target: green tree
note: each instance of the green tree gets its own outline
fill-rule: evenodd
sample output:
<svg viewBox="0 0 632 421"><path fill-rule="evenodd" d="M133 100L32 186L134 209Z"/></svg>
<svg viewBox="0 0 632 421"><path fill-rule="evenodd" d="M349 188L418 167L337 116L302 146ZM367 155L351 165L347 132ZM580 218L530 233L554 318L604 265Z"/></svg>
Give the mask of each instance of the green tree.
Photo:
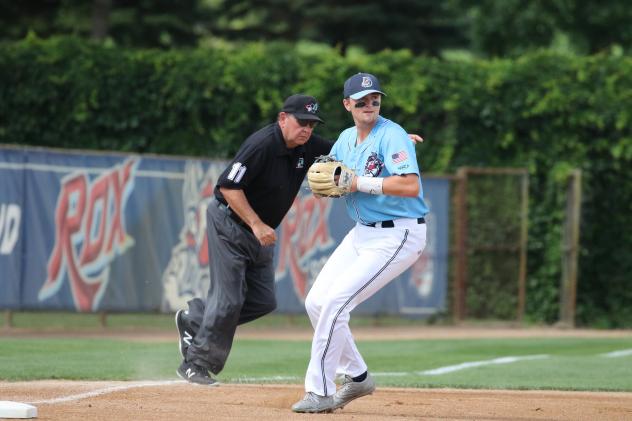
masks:
<svg viewBox="0 0 632 421"><path fill-rule="evenodd" d="M168 0L92 0L91 2L79 0L50 0L46 1L24 0L18 2L11 0L0 0L0 39L16 40L24 38L30 31L44 39L52 35L71 35L101 39L110 38L118 45L134 47L164 47L193 46L197 44L199 37L204 34L204 22L208 20L209 8L204 6L201 0L182 0L175 2Z"/></svg>
<svg viewBox="0 0 632 421"><path fill-rule="evenodd" d="M555 19L543 4L545 2L526 0L506 0L502 1L490 0L484 0L479 2L463 1L462 4L469 4L470 28L470 36L471 44L474 50L485 55L494 56L504 56L512 54L519 54L531 49L550 45L555 35Z"/></svg>
<svg viewBox="0 0 632 421"><path fill-rule="evenodd" d="M392 0L388 2L368 2L357 0L342 2L334 0L319 1L316 6L306 9L306 15L313 22L317 32L312 35L314 40L323 41L334 46L339 45L343 51L350 45L359 45L369 52L374 52L386 49L409 49L416 53L423 53L437 56L444 48L463 47L467 42L461 28L461 21L455 9L448 7L449 2L439 2L432 0Z"/></svg>
<svg viewBox="0 0 632 421"><path fill-rule="evenodd" d="M560 44L573 51L582 54L592 54L614 46L618 46L629 52L632 44L632 9L628 0L551 0L543 1L521 0L455 0L454 7L467 11L467 22L472 49L486 56L504 56L517 55L536 48L556 46Z"/></svg>
<svg viewBox="0 0 632 421"><path fill-rule="evenodd" d="M216 18L211 26L214 34L220 37L233 40L278 40L295 41L302 39L325 43L339 48L344 53L350 45L359 46L370 53L386 49L409 49L415 52L436 55L444 48L458 46L462 47L468 44L460 28L461 22L454 8L448 7L449 2L437 2L433 0L392 0L388 2L369 2L357 0L338 1L334 0L324 0L317 2L306 0L263 0L255 2L248 0L225 0L214 5Z"/></svg>
<svg viewBox="0 0 632 421"><path fill-rule="evenodd" d="M26 0L20 1L0 0L0 38L11 40L23 39L30 31L41 37L46 37L54 35L80 34L89 31L90 21L89 23L90 2L75 0L52 0L46 1Z"/></svg>
<svg viewBox="0 0 632 421"><path fill-rule="evenodd" d="M110 16L110 27L108 35L118 44L126 46L141 47L165 47L196 46L199 38L204 32L204 21L209 18L208 9L203 6L201 0L180 0L176 2L169 0L113 0Z"/></svg>
<svg viewBox="0 0 632 421"><path fill-rule="evenodd" d="M632 45L632 4L626 0L594 0L572 1L555 0L548 5L559 29L565 33L573 42L579 52L593 54L615 45L622 47L629 52Z"/></svg>
<svg viewBox="0 0 632 421"><path fill-rule="evenodd" d="M250 0L220 0L209 5L213 17L206 25L213 36L229 40L246 41L298 40L301 35L301 27L305 25L304 12L310 0L297 0L293 1L281 0L263 0L254 2Z"/></svg>

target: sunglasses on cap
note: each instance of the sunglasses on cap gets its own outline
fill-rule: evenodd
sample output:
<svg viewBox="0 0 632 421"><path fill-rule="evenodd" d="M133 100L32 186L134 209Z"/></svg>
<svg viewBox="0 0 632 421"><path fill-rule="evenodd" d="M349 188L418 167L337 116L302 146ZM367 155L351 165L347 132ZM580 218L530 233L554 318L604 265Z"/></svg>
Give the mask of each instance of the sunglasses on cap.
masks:
<svg viewBox="0 0 632 421"><path fill-rule="evenodd" d="M359 101L353 106L356 108L363 108L368 105L366 101ZM376 100L375 100L371 102L371 105L375 107L379 107L380 106L380 102Z"/></svg>
<svg viewBox="0 0 632 421"><path fill-rule="evenodd" d="M312 129L316 127L318 125L318 121L314 120L300 119L294 116L293 115L294 118L301 127L308 127Z"/></svg>

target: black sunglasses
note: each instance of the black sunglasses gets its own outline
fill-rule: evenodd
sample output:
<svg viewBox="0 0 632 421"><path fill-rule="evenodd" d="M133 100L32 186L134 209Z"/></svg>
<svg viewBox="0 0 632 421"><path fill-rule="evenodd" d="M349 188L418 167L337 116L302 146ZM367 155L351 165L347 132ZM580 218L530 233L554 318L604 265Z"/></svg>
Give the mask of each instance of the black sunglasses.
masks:
<svg viewBox="0 0 632 421"><path fill-rule="evenodd" d="M308 126L313 129L314 128L317 126L318 122L319 121L313 120L301 119L297 118L294 116L295 119L299 125L299 126L303 127L307 127Z"/></svg>
<svg viewBox="0 0 632 421"><path fill-rule="evenodd" d="M355 104L355 108L364 108L367 104L368 103L364 101L360 101ZM371 102L371 105L375 107L379 107L380 106L380 102L376 100L375 100Z"/></svg>

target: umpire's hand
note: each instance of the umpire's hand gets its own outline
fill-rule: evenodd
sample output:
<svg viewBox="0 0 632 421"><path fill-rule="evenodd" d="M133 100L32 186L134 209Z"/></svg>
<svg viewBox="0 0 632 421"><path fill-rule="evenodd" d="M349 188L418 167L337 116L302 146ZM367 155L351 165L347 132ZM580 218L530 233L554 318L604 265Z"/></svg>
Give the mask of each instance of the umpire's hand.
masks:
<svg viewBox="0 0 632 421"><path fill-rule="evenodd" d="M254 234L261 244L264 246L274 245L276 241L276 235L275 230L263 222L261 221L257 221L251 227Z"/></svg>

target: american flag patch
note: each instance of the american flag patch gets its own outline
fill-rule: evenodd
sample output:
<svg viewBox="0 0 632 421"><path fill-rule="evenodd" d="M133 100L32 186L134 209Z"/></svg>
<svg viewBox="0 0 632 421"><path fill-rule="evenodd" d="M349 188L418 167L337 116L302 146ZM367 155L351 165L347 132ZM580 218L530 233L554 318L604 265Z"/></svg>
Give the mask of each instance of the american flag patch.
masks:
<svg viewBox="0 0 632 421"><path fill-rule="evenodd" d="M392 161L395 163L399 163L404 161L408 159L408 156L406 152L405 151L401 151L392 155Z"/></svg>

